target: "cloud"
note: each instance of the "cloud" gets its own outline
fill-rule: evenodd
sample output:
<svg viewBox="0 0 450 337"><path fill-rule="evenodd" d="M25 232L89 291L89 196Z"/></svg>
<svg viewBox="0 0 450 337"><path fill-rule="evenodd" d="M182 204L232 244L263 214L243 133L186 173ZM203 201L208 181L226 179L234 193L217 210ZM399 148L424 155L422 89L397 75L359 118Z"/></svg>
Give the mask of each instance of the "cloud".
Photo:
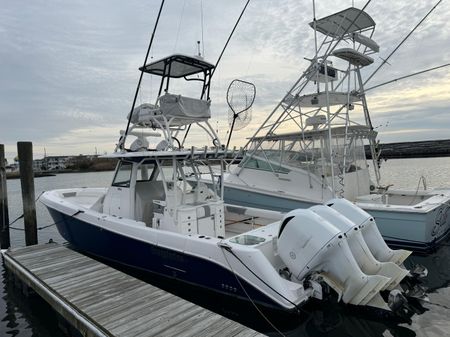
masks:
<svg viewBox="0 0 450 337"><path fill-rule="evenodd" d="M110 149L114 147L119 128L124 128L139 74L137 68L141 66L160 4L159 0L97 1L78 0L70 2L55 0L32 0L25 4L12 1L3 2L0 12L0 62L1 66L0 87L0 142L6 144L10 157L14 153L16 140L30 140L59 154L69 150L75 153L91 151L96 142ZM249 127L236 133L233 143L240 145L251 135L308 65L304 57L313 57L314 35L308 24L312 19L311 1L302 0L277 1L259 0L251 2L226 51L216 72L211 93L214 125L224 137L228 128L228 109L225 98L228 85L234 78L242 78L255 83L257 90L252 123ZM150 55L154 59L173 53L196 54L198 40L205 42L200 49L208 61L215 62L245 2L241 0L217 1L185 0L167 0ZM433 136L435 127L426 124L444 122L448 105L449 69L437 71L367 93L374 124L383 123L389 114L391 128L407 125L417 139ZM450 4L443 2L372 80L370 86L419 70L449 62ZM435 3L431 0L416 2L379 0L371 2L366 10L378 23L373 37L381 46L380 54L375 55L376 63L364 71L365 76L371 73ZM347 0L328 1L318 0L316 4L316 16L320 18L350 6ZM157 83L146 78L139 101L152 101ZM412 121L404 120L406 114L418 116ZM355 6L361 8L367 1L356 0ZM203 30L201 23L201 4L203 4ZM426 114L426 121L420 119L420 114ZM205 141L199 135L198 144ZM390 133L390 138L401 133Z"/></svg>

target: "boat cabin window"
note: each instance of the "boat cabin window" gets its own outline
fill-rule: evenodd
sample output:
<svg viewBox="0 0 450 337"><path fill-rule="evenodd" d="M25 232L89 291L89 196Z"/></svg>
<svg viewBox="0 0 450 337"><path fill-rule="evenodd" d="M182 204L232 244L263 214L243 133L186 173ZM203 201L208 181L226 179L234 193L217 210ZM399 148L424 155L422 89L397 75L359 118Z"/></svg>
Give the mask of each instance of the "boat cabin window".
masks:
<svg viewBox="0 0 450 337"><path fill-rule="evenodd" d="M112 186L123 187L130 187L130 184L132 169L133 164L130 162L121 161L123 162L120 162L113 181Z"/></svg>
<svg viewBox="0 0 450 337"><path fill-rule="evenodd" d="M279 173L288 173L291 171L287 169L274 162L270 162L270 164L265 160L253 157L252 158L245 160L245 159L238 165L241 167L256 169L268 171L273 171Z"/></svg>

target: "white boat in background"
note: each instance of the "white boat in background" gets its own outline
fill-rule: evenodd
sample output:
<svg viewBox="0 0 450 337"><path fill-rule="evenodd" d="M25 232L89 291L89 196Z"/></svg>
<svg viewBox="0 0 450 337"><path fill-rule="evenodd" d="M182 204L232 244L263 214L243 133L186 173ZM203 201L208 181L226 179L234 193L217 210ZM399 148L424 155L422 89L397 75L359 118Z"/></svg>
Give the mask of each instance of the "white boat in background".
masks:
<svg viewBox="0 0 450 337"><path fill-rule="evenodd" d="M238 166L231 165L225 180L225 201L232 204L259 207L285 212L298 208L304 208L323 203L333 197L346 198L371 214L374 218L384 238L389 244L416 250L426 250L436 247L450 232L450 189L418 190L396 190L389 185L381 186L376 138L377 134L372 125L362 79L362 69L373 63L373 55L379 51L379 46L372 38L375 28L375 22L366 12L352 7L310 23L315 33L316 54L312 58L309 66L244 147L245 153ZM364 142L369 142L373 160L373 178L370 172L364 149ZM319 35L324 36L322 40L318 40Z"/></svg>
<svg viewBox="0 0 450 337"><path fill-rule="evenodd" d="M223 201L223 175L213 170L212 164L221 164L225 157L214 131L209 125L210 103L208 91L213 65L197 57L173 55L143 66L141 71L162 77L156 105L147 103L134 109L129 119L129 128L124 132L115 153L109 156L119 160L113 181L108 188L78 188L50 191L43 194L40 199L47 207L55 221L59 232L71 245L82 251L134 269L149 276L157 274L251 302L258 306L289 312L299 313L299 307L312 298L323 299L322 287L331 287L344 303L391 310L379 292L389 292L389 304L397 308L399 302L392 299L403 298L401 281L412 276L401 265L410 253L403 250L393 251L386 246L371 216L354 205L342 199L308 209L295 210L285 215L273 211L225 205ZM210 149L182 148L178 140L192 125L198 125L216 146ZM196 98L170 93L170 83L174 78L195 79L201 82L201 94ZM206 186L200 179L205 174L209 174L210 186ZM150 145L149 137L158 137L158 144ZM135 139L127 148L127 139L134 135Z"/></svg>

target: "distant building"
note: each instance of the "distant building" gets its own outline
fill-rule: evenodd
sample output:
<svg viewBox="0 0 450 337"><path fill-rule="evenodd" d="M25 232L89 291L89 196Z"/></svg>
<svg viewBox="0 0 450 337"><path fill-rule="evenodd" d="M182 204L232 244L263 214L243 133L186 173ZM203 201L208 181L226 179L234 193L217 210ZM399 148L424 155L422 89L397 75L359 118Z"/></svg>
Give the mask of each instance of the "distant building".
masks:
<svg viewBox="0 0 450 337"><path fill-rule="evenodd" d="M33 171L36 172L44 171L45 169L44 159L39 159L37 160L33 160Z"/></svg>
<svg viewBox="0 0 450 337"><path fill-rule="evenodd" d="M83 155L81 154L77 156L47 156L41 159L33 160L33 169L35 172L44 171L55 171L69 169L78 168L82 168L84 162L89 164L92 160L96 160L98 157L98 155Z"/></svg>
<svg viewBox="0 0 450 337"><path fill-rule="evenodd" d="M67 162L70 160L71 156L48 156L43 159L45 168L50 171L53 170L61 170L66 169L67 165Z"/></svg>
<svg viewBox="0 0 450 337"><path fill-rule="evenodd" d="M47 156L42 159L33 160L33 169L35 172L38 171L48 171L63 170L67 168L69 162L72 157L70 156Z"/></svg>

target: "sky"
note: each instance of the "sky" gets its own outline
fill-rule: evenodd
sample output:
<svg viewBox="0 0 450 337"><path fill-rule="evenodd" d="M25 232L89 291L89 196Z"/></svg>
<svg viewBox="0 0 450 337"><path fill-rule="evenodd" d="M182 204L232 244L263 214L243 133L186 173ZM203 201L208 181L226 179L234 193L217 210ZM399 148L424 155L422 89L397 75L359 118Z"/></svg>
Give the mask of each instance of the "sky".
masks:
<svg viewBox="0 0 450 337"><path fill-rule="evenodd" d="M160 0L90 0L63 1L59 0L3 0L0 9L0 143L5 145L8 160L16 156L16 141L33 141L35 159L46 155L70 155L112 152L131 106L139 75L138 69L142 64L160 4ZM252 0L226 50L214 76L211 95L212 103L212 125L218 129L220 138L225 141L228 126L226 92L230 82L237 78L256 84L257 94L252 110L253 119L248 127L235 133L232 144L239 147L255 130L310 63L303 58L313 56L313 30L307 25L312 19L312 1L298 0ZM373 123L377 128L381 142L391 142L450 138L450 67L380 87L366 94ZM166 0L150 55L155 60L174 53L197 54L197 40L202 41L202 54L210 63L215 63L233 26L245 4L245 0ZM450 62L450 2L443 1L392 57L387 65L369 82L369 86ZM404 1L372 0L365 10L377 23L373 38L381 47L371 68L375 68L397 45L437 1ZM327 1L316 0L316 17L320 18L351 6L352 1L344 0ZM146 93L154 92L157 82L144 79L138 103L148 100ZM362 8L367 1L353 1L356 8ZM206 138L199 138L198 143L206 142Z"/></svg>

